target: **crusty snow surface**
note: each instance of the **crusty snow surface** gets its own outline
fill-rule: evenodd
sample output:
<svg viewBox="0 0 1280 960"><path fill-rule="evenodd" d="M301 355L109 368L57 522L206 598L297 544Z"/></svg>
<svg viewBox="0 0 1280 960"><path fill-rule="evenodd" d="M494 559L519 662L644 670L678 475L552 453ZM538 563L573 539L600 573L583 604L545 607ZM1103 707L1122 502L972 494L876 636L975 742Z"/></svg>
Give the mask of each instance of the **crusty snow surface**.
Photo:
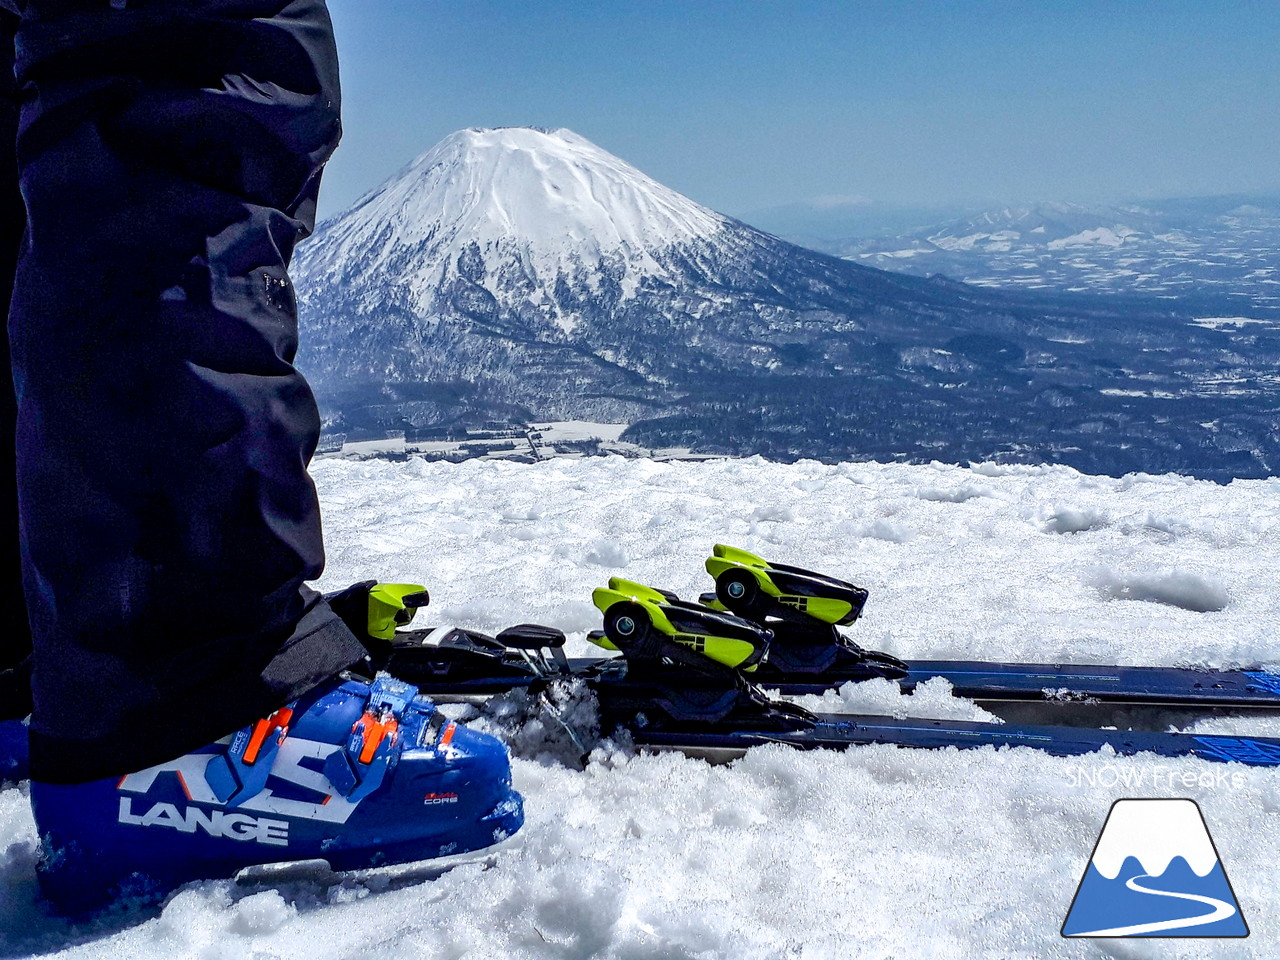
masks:
<svg viewBox="0 0 1280 960"><path fill-rule="evenodd" d="M71 929L34 903L34 830L22 789L0 790L0 956L267 958L727 957L1273 957L1280 953L1280 772L1148 757L1052 758L1031 750L913 751L884 746L813 754L766 746L725 767L672 755L638 755L605 741L582 771L538 753L539 730L516 738L515 777L527 803L527 826L492 862L463 865L435 880L380 876L243 886L224 881L191 885L173 897L158 916L125 916L93 929ZM711 584L700 566L712 543L725 542L852 579L872 590L856 639L899 655L1236 666L1280 662L1280 481L1216 485L1174 477L1089 478L1066 468L774 464L756 460L681 463L592 459L531 464L324 461L315 466L330 547L325 589L365 578L419 578L432 589L431 620L491 631L523 620L553 624L570 633L570 653L589 652L583 635L600 621L588 597L613 574L693 595ZM1119 797L1190 797L1200 804L1252 932L1247 940L1063 940L1058 932L1111 803ZM827 697L827 707L907 711L913 700L875 683ZM975 718L979 710L935 683L916 697L916 712ZM1245 721L1215 720L1202 729L1243 730ZM1280 734L1280 722L1251 720L1248 729Z"/></svg>

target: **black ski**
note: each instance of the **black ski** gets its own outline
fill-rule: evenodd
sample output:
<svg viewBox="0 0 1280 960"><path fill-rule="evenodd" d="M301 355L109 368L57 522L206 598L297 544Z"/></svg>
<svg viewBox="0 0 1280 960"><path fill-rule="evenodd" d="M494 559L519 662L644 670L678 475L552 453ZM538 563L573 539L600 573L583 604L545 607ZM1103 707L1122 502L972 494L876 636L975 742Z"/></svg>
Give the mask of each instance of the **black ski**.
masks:
<svg viewBox="0 0 1280 960"><path fill-rule="evenodd" d="M771 699L743 673L706 660L691 649L651 633L643 639L648 648L624 647L621 656L597 660L564 658L564 634L549 628L522 624L495 637L454 628L400 634L386 668L430 696L454 699L490 696L519 688L541 690L554 680L583 679L597 693L604 727L626 727L638 745L718 759L733 757L753 746L774 742L801 749L836 749L879 743L921 748L1031 747L1057 756L1086 755L1108 747L1123 756L1146 752L1168 757L1191 757L1258 766L1280 766L1280 739L1085 728L1053 725L994 723L862 715L814 714L788 702ZM814 685L800 684L801 692L812 692Z"/></svg>
<svg viewBox="0 0 1280 960"><path fill-rule="evenodd" d="M1218 671L1168 667L1003 663L983 661L906 660L903 676L894 678L906 692L934 677L943 677L953 684L955 695L985 703L1040 701L1052 703L1093 702L1121 705L1147 705L1203 709L1232 708L1264 710L1280 709L1280 675L1259 671ZM553 674L588 675L603 661L599 658L567 658L559 662L543 647L547 669L535 667L538 647L513 648L506 645L514 636L510 630L500 640L475 632L448 628L402 632L395 643L397 660L426 694L439 697L487 696L536 683ZM789 696L817 694L878 675L860 671L830 670L821 674L778 671L764 663L752 677L755 682Z"/></svg>

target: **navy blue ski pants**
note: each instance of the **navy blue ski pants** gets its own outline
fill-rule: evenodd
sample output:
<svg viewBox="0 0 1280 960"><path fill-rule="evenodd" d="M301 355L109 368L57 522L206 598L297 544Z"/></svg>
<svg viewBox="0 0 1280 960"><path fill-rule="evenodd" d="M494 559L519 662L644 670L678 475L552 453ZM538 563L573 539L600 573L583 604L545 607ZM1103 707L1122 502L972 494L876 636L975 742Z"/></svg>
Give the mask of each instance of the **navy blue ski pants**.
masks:
<svg viewBox="0 0 1280 960"><path fill-rule="evenodd" d="M21 558L24 593L10 592L0 668L14 665L31 645L31 772L38 781L76 782L124 773L172 758L256 720L364 655L362 644L305 582L321 574L323 558L317 496L306 470L320 431L314 397L295 367L297 309L286 269L295 244L312 230L320 172L340 134L337 61L324 0L9 0L0 47L17 58L5 96L5 196L2 280L13 279L7 326L15 395L0 399L16 458L0 465L4 497L2 546ZM18 670L4 675L10 716L24 708L25 677Z"/></svg>

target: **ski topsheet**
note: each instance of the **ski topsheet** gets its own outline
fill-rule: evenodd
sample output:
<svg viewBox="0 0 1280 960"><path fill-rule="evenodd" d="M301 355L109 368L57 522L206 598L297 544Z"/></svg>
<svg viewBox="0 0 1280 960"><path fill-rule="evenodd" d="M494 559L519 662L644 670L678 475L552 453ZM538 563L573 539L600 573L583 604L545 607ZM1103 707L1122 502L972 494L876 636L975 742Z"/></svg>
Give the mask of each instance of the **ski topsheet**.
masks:
<svg viewBox="0 0 1280 960"><path fill-rule="evenodd" d="M1086 701L1130 705L1157 705L1170 707L1280 709L1280 675L1262 671L1223 671L1167 667L1021 663L939 660L906 660L907 674L898 681L905 692L937 676L952 683L954 695L979 701ZM819 693L838 687L841 681L821 677L790 675L764 681L787 695Z"/></svg>
<svg viewBox="0 0 1280 960"><path fill-rule="evenodd" d="M907 675L896 681L906 693L936 676L950 681L955 695L981 702L1035 701L1060 702L1097 702L1115 704L1199 708L1280 709L1280 675L1261 671L1219 671L1169 667L1010 663L980 661L906 660ZM486 696L529 685L544 679L546 675L527 666L517 655L508 656L505 668L489 672L441 658L431 670L433 641L426 639L431 632L424 631L421 639L396 641L403 659L419 659L423 665L413 676L425 694L436 696ZM850 677L806 674L761 675L760 684L789 696L825 693L851 681ZM561 673L588 676L602 661L597 658L568 658Z"/></svg>
<svg viewBox="0 0 1280 960"><path fill-rule="evenodd" d="M731 758L754 746L775 742L802 749L840 749L874 743L923 748L1031 747L1058 756L1084 755L1108 748L1121 756L1147 752L1166 757L1190 757L1258 766L1280 766L1280 739L1013 723L991 723L910 717L809 713L790 704L766 699L743 676L693 679L668 666L641 669L623 656L604 660L549 658L529 647L509 648L499 655L500 641L465 631L447 630L412 639L402 634L390 669L429 695L448 698L488 696L522 688L536 690L557 679L579 679L588 683L600 698L602 727L626 727L639 747L676 750L711 759ZM1069 668L1061 673L1043 670L1044 665L997 665L950 661L924 661L946 665L938 673L930 666L903 679L908 686L932 676L953 676L958 684L970 666L986 672L965 682L965 695L973 695L995 667L998 694L1013 690L1020 696L1061 690L1064 676L1077 692L1090 689L1088 677L1108 678L1124 668ZM1215 686L1204 681L1219 674L1170 668L1133 668L1132 682L1154 671L1168 690L1182 690L1188 699ZM832 685L809 682L780 685L792 694L821 692ZM1106 680L1113 702L1124 702L1119 680ZM495 644L481 653L476 641ZM1174 700L1170 692L1159 703L1190 702Z"/></svg>
<svg viewBox="0 0 1280 960"><path fill-rule="evenodd" d="M629 727L636 745L677 750L710 759L729 759L754 746L775 742L802 749L841 749L859 745L886 744L916 748L1030 747L1057 756L1086 755L1109 747L1118 755L1149 753L1165 757L1198 757L1206 760L1272 767L1280 766L1280 739L1140 731L1107 730L1049 725L1025 725L878 716L820 714L812 728L782 732L744 728L729 730L678 730Z"/></svg>

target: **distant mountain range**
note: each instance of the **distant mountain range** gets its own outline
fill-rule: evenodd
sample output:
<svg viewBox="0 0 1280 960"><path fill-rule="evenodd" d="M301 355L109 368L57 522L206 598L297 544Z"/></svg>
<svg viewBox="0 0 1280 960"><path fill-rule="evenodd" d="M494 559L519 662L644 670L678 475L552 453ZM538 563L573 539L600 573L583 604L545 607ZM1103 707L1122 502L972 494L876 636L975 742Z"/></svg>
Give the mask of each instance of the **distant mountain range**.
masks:
<svg viewBox="0 0 1280 960"><path fill-rule="evenodd" d="M1234 308L1272 316L1280 314L1280 195L1236 195L1113 206L1049 203L1010 206L932 221L932 225L901 231L870 229L835 240L808 239L814 247L865 265L924 276L939 274L977 285L1023 289L1205 297L1230 300Z"/></svg>
<svg viewBox="0 0 1280 960"><path fill-rule="evenodd" d="M1056 461L1098 472L1175 470L1220 478L1270 474L1280 462L1276 429L1280 323L1245 324L1166 301L1000 292L947 280L886 272L787 242L683 198L571 131L505 128L456 132L328 222L301 249L294 267L303 331L299 364L313 380L330 430L370 435L396 428L411 433L496 420L592 419L631 423L624 438L646 445L776 457Z"/></svg>

